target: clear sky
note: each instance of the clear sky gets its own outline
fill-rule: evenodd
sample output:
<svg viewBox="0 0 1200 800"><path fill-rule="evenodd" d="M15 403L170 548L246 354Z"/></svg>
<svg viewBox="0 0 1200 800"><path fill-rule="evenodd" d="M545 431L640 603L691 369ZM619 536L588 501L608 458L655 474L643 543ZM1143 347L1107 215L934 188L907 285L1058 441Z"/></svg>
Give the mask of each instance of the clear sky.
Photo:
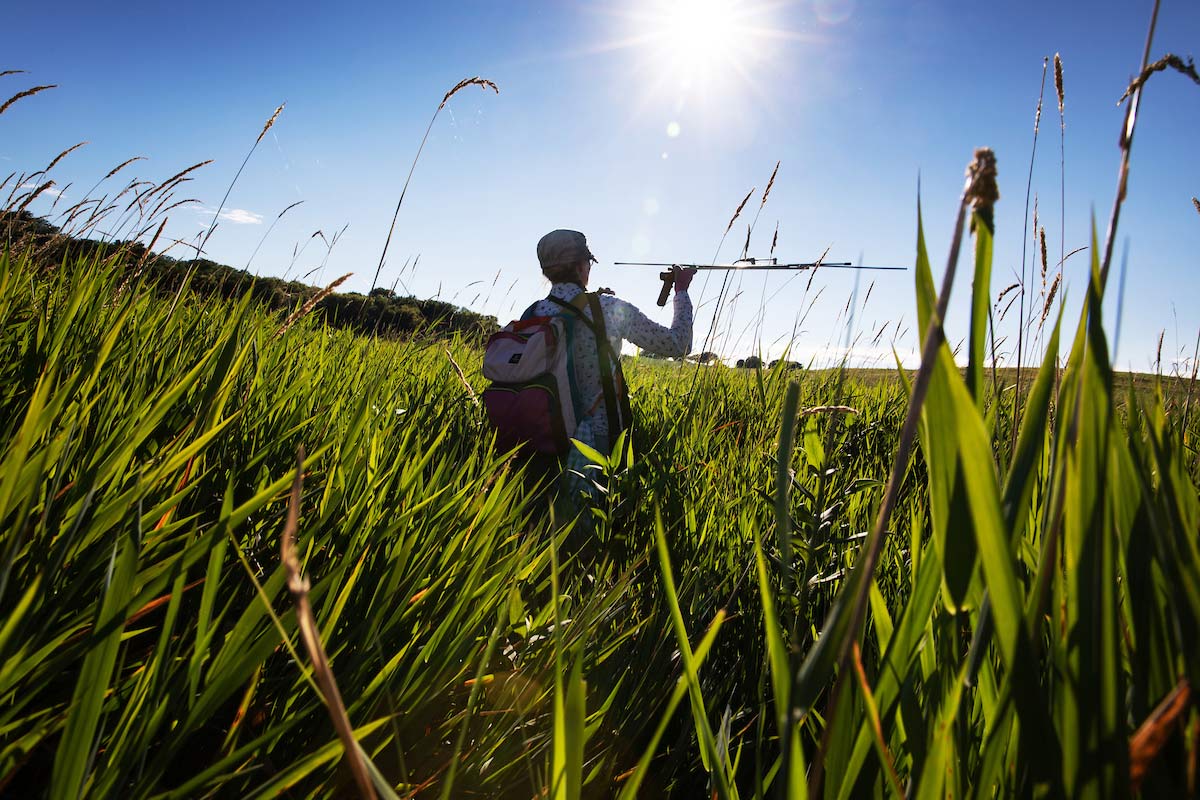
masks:
<svg viewBox="0 0 1200 800"><path fill-rule="evenodd" d="M1140 64L1152 2L1032 3L720 0L468 3L154 3L150 2L17 4L5 12L7 36L0 68L28 71L0 79L3 98L37 83L60 87L19 102L0 117L0 175L43 168L61 149L88 140L54 169L62 210L116 164L135 154L147 157L122 173L160 181L198 161L214 159L175 195L201 201L172 213L167 235L190 240L206 227L239 165L275 106L288 104L235 185L207 255L243 267L282 208L304 200L279 221L254 258L251 270L323 282L353 271L344 288L365 291L371 285L398 194L429 119L446 89L478 74L499 84L499 96L472 87L453 98L434 125L406 198L378 284L449 300L508 320L545 290L534 255L537 238L558 226L583 230L601 262L592 278L666 322L670 311L655 309L656 271L611 266L617 260L711 262L734 207L753 186L758 189L717 258L737 258L776 160L779 176L753 233L749 254L765 257L778 222L778 257L790 261L831 260L911 267L914 261L918 177L935 278L944 264L962 173L976 145L995 148L1000 174L993 298L1021 272L1026 186L1043 58L1061 52L1065 69L1065 231L1060 219L1060 128L1052 74L1048 78L1032 184L1052 257L1088 244L1093 213L1102 240L1116 186L1121 93ZM1164 369L1190 355L1200 323L1200 217L1190 200L1200 193L1200 86L1172 71L1152 78L1144 95L1116 253L1128 242L1128 279L1117 362L1124 368L1150 370L1162 331ZM846 335L845 308L855 289L856 272L819 272L805 298L807 278L767 272L763 345L773 356L790 337L800 308L824 290L799 328L794 354L826 362ZM909 363L916 339L912 273L859 273L856 362L889 365L892 341ZM1192 0L1164 0L1151 55L1193 55L1200 40L1200 6ZM729 332L715 348L735 357L749 352L764 286L764 273L745 274ZM1086 251L1066 261L1066 294L1071 325L1087 273ZM964 336L969 279L957 283L948 331L952 342ZM720 275L712 272L694 339L698 350L707 332ZM1002 335L1016 336L1016 305L1001 324ZM314 233L343 231L330 253ZM1041 280L1034 274L1029 301L1040 304Z"/></svg>

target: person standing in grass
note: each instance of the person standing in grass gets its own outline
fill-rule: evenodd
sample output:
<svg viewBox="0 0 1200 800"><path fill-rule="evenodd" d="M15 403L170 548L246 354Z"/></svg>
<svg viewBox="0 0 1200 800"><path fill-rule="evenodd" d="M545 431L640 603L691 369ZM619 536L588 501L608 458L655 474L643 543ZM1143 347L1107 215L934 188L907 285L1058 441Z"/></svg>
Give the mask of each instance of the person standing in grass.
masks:
<svg viewBox="0 0 1200 800"><path fill-rule="evenodd" d="M609 454L621 431L628 429L632 423L619 358L623 340L663 356L684 357L692 344L693 308L687 292L696 270L674 267L673 321L668 328L653 321L632 304L604 291L586 295L592 267L596 260L587 245L586 237L578 231L559 229L542 236L536 248L542 274L552 283L547 297L534 303L525 313L525 317L573 314L584 319L576 328L572 350L576 408L581 410L574 438L604 454ZM573 446L568 455L563 479L572 498L597 496L596 486L585 470L589 461Z"/></svg>

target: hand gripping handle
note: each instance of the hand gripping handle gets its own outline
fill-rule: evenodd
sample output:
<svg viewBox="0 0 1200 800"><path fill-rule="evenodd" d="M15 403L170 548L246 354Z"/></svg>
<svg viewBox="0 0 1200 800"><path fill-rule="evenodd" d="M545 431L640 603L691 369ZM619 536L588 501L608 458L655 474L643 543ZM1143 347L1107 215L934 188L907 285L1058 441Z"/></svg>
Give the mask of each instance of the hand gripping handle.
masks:
<svg viewBox="0 0 1200 800"><path fill-rule="evenodd" d="M674 285L674 273L671 269L660 273L660 279L664 282L657 300L657 305L660 307L665 306L667 300Z"/></svg>

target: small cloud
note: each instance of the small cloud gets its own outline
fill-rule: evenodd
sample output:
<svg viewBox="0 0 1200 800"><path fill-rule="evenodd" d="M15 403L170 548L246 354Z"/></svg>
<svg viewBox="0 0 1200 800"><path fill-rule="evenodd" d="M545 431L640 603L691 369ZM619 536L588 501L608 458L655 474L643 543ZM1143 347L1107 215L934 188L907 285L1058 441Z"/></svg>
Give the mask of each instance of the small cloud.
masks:
<svg viewBox="0 0 1200 800"><path fill-rule="evenodd" d="M52 186L45 189L40 193L39 197L49 197L56 198L62 195L62 191ZM42 184L26 182L21 184L18 188L20 190L35 190Z"/></svg>
<svg viewBox="0 0 1200 800"><path fill-rule="evenodd" d="M219 215L219 220L241 225L255 225L262 224L263 220L263 215L245 209L229 208L221 211ZM197 213L204 215L211 215L217 212L215 208L204 206L196 206L195 209Z"/></svg>
<svg viewBox="0 0 1200 800"><path fill-rule="evenodd" d="M50 187L43 190L41 194L46 196L57 197L61 195L63 191L52 187ZM28 190L37 189L41 184L28 182L20 184L19 189L23 189Z"/></svg>
<svg viewBox="0 0 1200 800"><path fill-rule="evenodd" d="M263 220L262 215L243 209L229 209L222 212L218 218L237 224L262 224Z"/></svg>

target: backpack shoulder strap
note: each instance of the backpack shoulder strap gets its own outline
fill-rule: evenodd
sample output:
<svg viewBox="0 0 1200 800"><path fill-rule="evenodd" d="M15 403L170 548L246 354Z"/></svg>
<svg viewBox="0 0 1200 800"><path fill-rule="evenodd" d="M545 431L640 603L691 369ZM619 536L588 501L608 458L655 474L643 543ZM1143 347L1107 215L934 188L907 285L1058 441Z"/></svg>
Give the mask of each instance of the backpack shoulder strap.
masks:
<svg viewBox="0 0 1200 800"><path fill-rule="evenodd" d="M574 315L592 331L596 343L602 389L609 426L609 433L613 440L624 430L631 417L627 392L618 394L614 371L624 384L619 358L608 339L603 312L597 293L582 293L569 303L554 297L548 298ZM590 321L582 312L581 305L588 305L592 314Z"/></svg>
<svg viewBox="0 0 1200 800"><path fill-rule="evenodd" d="M617 436L631 424L632 417L619 356L613 349L607 335L604 317L599 295L593 293L588 295L588 302L595 325L602 384L611 437L610 446L614 444ZM604 350L608 351L609 358L604 357Z"/></svg>

